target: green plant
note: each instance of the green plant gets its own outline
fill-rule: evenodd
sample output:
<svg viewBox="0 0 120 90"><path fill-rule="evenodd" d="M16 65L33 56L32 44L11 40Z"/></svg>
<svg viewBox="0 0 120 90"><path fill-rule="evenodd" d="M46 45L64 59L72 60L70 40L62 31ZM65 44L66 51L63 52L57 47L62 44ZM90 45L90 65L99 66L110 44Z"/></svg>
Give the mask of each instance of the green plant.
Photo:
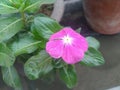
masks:
<svg viewBox="0 0 120 90"><path fill-rule="evenodd" d="M33 80L41 78L45 78L45 76L47 76L52 73L52 74L59 73L61 80L63 80L69 88L72 88L76 85L77 81L77 77L74 65L69 65L64 62L61 58L57 60L56 60L46 53L45 48L46 43L51 35L57 32L63 28L58 22L42 14L38 14L35 12L38 12L41 5L46 4L51 4L55 2L55 0L0 0L0 51L0 63L2 74L3 79L6 84L18 90L22 90L22 87L20 79L18 72L15 67L16 62L21 62L24 64L24 68L25 74L29 79ZM99 46L99 42L95 39L91 37L87 37L88 42L89 44L89 48L85 55L84 59L80 62L80 64L88 66L98 66L104 63L104 60L101 54L98 50Z"/></svg>

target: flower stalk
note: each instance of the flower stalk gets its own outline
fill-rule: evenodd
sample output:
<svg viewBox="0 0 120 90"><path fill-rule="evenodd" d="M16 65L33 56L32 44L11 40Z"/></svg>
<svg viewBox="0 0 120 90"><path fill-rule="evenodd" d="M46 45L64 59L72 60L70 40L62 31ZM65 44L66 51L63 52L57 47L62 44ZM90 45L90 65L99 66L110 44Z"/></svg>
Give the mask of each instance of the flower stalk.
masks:
<svg viewBox="0 0 120 90"><path fill-rule="evenodd" d="M26 26L26 17L24 12L21 12L21 16L23 20L24 26Z"/></svg>

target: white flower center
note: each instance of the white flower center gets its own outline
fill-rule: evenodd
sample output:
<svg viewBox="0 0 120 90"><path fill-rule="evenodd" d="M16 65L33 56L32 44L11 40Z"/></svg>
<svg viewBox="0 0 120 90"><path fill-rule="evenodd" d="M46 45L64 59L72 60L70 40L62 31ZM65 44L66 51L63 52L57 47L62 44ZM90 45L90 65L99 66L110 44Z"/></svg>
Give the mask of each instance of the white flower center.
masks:
<svg viewBox="0 0 120 90"><path fill-rule="evenodd" d="M63 39L63 43L66 44L70 44L71 46L73 39L73 38L68 35L65 36L61 39Z"/></svg>

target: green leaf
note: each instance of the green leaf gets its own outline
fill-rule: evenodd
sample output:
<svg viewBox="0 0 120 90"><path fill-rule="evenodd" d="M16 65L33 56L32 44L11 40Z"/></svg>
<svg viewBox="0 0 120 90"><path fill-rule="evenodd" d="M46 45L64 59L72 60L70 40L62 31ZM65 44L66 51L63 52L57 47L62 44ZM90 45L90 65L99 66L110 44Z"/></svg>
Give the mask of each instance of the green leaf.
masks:
<svg viewBox="0 0 120 90"><path fill-rule="evenodd" d="M81 28L79 28L75 31L78 33L82 32L81 31Z"/></svg>
<svg viewBox="0 0 120 90"><path fill-rule="evenodd" d="M62 81L66 84L68 88L73 88L77 83L77 77L75 69L75 67L71 65L67 66L69 67L63 67L63 68L59 70L60 77Z"/></svg>
<svg viewBox="0 0 120 90"><path fill-rule="evenodd" d="M31 30L33 34L44 38L45 39L49 39L50 36L54 33L60 30L61 28L62 30L62 26L61 26L57 23L58 22L50 18L46 17L36 17L34 20L33 26L34 24L35 29Z"/></svg>
<svg viewBox="0 0 120 90"><path fill-rule="evenodd" d="M31 30L33 34L33 37L37 40L41 40L41 42L39 46L44 49L46 45L47 40L46 40L40 36L39 35L36 29L34 24L31 25Z"/></svg>
<svg viewBox="0 0 120 90"><path fill-rule="evenodd" d="M31 30L34 36L34 38L38 40L41 39L41 40L44 39L44 37L43 39L40 35L39 37L39 33L38 33L36 28L34 24L34 22L31 26Z"/></svg>
<svg viewBox="0 0 120 90"><path fill-rule="evenodd" d="M22 90L22 88L20 78L16 70L13 66L9 67L2 67L2 74L4 82L8 85L14 88L17 88L17 90Z"/></svg>
<svg viewBox="0 0 120 90"><path fill-rule="evenodd" d="M21 18L11 17L7 18L5 17L1 17L0 20L0 42L10 39L12 37L21 30L23 26L22 19Z"/></svg>
<svg viewBox="0 0 120 90"><path fill-rule="evenodd" d="M18 4L21 4L24 0L8 0L10 2L16 5ZM26 1L26 0L25 1Z"/></svg>
<svg viewBox="0 0 120 90"><path fill-rule="evenodd" d="M53 61L54 68L60 69L58 68L63 68L66 64L62 59L58 59Z"/></svg>
<svg viewBox="0 0 120 90"><path fill-rule="evenodd" d="M40 77L41 77L48 74L49 72L53 70L52 61L52 59L44 50L42 51L37 55L33 56L25 63L24 68L25 73L28 78L32 80L37 79Z"/></svg>
<svg viewBox="0 0 120 90"><path fill-rule="evenodd" d="M92 47L96 49L99 49L100 45L99 41L93 37L90 37L90 36L86 38L88 42L90 48L91 47Z"/></svg>
<svg viewBox="0 0 120 90"><path fill-rule="evenodd" d="M97 50L91 47L90 47L86 53L85 54L84 59L79 63L86 66L94 67L92 66L99 66L105 63L104 59L101 53Z"/></svg>
<svg viewBox="0 0 120 90"><path fill-rule="evenodd" d="M51 71L51 72L43 76L40 80L41 80L46 83L48 84L52 84L53 82L54 80L55 82L55 78L56 74L55 71Z"/></svg>
<svg viewBox="0 0 120 90"><path fill-rule="evenodd" d="M13 5L17 6L21 6L19 5L26 1L27 0L9 0L9 3L10 1Z"/></svg>
<svg viewBox="0 0 120 90"><path fill-rule="evenodd" d="M40 6L44 4L51 4L55 2L57 0L27 0L27 7L23 10L26 11L31 12L32 13L38 10L39 10Z"/></svg>
<svg viewBox="0 0 120 90"><path fill-rule="evenodd" d="M19 11L14 7L13 7L11 2L9 1L11 0L0 0L0 14L4 14L17 13Z"/></svg>
<svg viewBox="0 0 120 90"><path fill-rule="evenodd" d="M12 51L4 44L0 43L0 66L8 67L12 65L13 65L14 61L15 61L15 57Z"/></svg>
<svg viewBox="0 0 120 90"><path fill-rule="evenodd" d="M34 39L33 38L30 34L20 34L22 35L18 35L20 36L15 40L12 42L10 42L9 46L14 53L16 57L17 56L21 54L27 53L31 53L35 51L39 46L38 46L41 42L42 41L37 41Z"/></svg>

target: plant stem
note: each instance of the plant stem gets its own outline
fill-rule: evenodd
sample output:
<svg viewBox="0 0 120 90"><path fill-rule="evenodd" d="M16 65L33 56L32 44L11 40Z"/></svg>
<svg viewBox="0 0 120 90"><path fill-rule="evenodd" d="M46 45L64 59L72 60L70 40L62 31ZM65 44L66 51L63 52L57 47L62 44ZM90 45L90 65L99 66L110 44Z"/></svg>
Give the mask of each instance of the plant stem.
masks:
<svg viewBox="0 0 120 90"><path fill-rule="evenodd" d="M23 20L24 26L26 26L26 18L24 12L21 12L21 16Z"/></svg>

